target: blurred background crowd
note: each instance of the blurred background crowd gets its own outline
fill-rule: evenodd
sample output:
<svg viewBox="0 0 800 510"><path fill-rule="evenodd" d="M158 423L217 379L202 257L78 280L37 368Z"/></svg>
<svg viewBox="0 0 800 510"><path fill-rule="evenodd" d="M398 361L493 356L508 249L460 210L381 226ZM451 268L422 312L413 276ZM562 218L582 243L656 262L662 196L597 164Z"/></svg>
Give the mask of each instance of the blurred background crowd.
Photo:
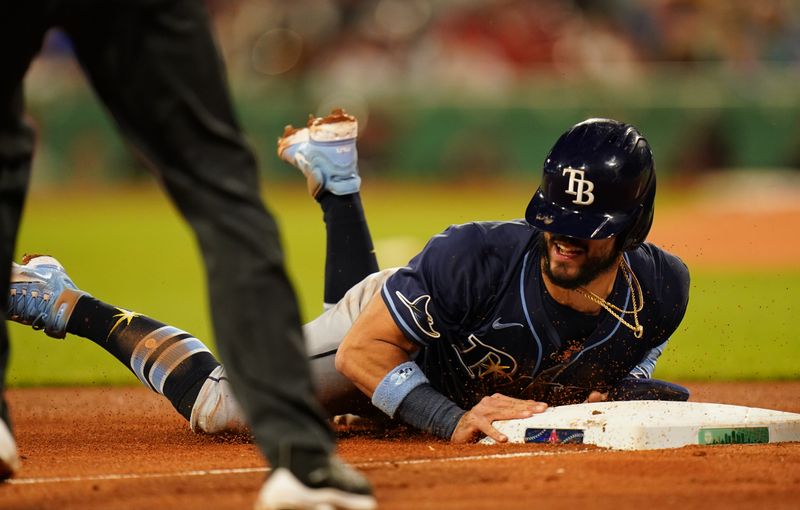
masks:
<svg viewBox="0 0 800 510"><path fill-rule="evenodd" d="M267 176L280 180L286 172L273 155L274 140L285 123L302 123L308 113L322 114L341 104L361 120L361 150L364 172L389 178L467 178L476 176L516 174L538 168L555 136L574 123L588 116L608 116L636 124L653 144L660 172L689 180L703 172L747 168L796 169L800 161L800 1L783 0L208 0L240 114ZM94 100L71 55L69 40L52 31L28 80L28 109L38 125L41 139L35 183L104 181L113 183L142 178L142 168L122 146Z"/></svg>
<svg viewBox="0 0 800 510"><path fill-rule="evenodd" d="M542 76L563 78L567 83L589 79L613 84L634 82L645 77L651 64L672 64L685 71L718 62L746 75L774 65L797 67L800 62L800 5L786 0L747 1L677 0L380 0L372 2L323 0L274 2L217 0L211 3L232 70L238 77L287 76L326 88L348 87L373 95L402 86L421 94L430 88L494 94L511 92L519 85Z"/></svg>

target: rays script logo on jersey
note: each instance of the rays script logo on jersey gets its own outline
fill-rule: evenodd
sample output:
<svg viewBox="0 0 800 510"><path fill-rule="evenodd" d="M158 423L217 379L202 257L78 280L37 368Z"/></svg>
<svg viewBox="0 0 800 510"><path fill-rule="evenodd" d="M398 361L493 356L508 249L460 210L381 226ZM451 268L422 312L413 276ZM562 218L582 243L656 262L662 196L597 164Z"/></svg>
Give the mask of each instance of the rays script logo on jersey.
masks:
<svg viewBox="0 0 800 510"><path fill-rule="evenodd" d="M479 340L475 335L471 334L462 347L453 346L460 360L472 379L478 378L483 379L487 377L503 382L511 382L518 366L516 359L500 349L486 344Z"/></svg>
<svg viewBox="0 0 800 510"><path fill-rule="evenodd" d="M438 338L442 335L433 328L434 321L428 310L431 298L430 295L423 295L411 301L398 291L394 292L404 305L408 308L412 315L414 321L419 329L432 338Z"/></svg>
<svg viewBox="0 0 800 510"><path fill-rule="evenodd" d="M584 178L584 171L567 167L563 169L562 175L569 175L568 187L565 192L576 197L572 202L579 205L589 205L593 203L595 198L592 192L594 189L594 183Z"/></svg>

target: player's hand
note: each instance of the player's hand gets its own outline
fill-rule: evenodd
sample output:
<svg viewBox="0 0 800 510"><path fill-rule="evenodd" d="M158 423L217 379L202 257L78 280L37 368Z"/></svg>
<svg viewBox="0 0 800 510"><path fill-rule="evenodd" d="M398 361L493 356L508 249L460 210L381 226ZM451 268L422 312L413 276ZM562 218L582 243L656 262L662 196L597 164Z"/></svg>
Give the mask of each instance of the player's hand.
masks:
<svg viewBox="0 0 800 510"><path fill-rule="evenodd" d="M482 435L488 436L500 443L509 441L507 437L492 426L492 422L499 420L519 419L526 418L546 410L547 404L530 400L517 399L496 393L485 397L461 418L453 433L450 440L455 443L465 443L472 442Z"/></svg>

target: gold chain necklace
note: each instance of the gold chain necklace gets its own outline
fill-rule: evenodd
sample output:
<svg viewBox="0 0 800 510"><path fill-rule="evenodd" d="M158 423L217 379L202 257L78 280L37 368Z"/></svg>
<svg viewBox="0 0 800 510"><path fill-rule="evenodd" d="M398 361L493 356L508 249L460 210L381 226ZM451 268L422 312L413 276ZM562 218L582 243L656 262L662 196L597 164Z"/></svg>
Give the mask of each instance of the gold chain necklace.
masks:
<svg viewBox="0 0 800 510"><path fill-rule="evenodd" d="M581 287L576 290L582 295L593 302L599 305L624 325L633 331L634 335L637 339L643 337L643 326L639 323L638 314L643 308L643 293L638 280L632 270L623 257L620 263L620 269L624 277L629 288L633 307L632 311L624 310L605 300L599 296L585 288ZM632 314L634 321L633 325L628 322L623 318L623 314Z"/></svg>

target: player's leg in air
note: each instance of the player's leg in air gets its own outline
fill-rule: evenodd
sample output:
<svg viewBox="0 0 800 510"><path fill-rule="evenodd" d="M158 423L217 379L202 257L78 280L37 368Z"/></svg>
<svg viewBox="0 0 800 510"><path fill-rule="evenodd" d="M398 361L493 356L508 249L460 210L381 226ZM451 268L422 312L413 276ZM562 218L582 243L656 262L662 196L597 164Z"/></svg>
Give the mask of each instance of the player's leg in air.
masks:
<svg viewBox="0 0 800 510"><path fill-rule="evenodd" d="M337 348L357 317L394 269L379 271L372 240L361 199L356 142L358 131L357 120L338 108L324 118L310 118L306 127L298 128L287 126L278 142L278 156L302 172L306 177L308 191L321 207L326 230L326 255L324 285L324 304L327 311L303 327L311 365L312 377L317 398L330 415L353 414L372 414L375 410L367 397L335 369L334 360Z"/></svg>
<svg viewBox="0 0 800 510"><path fill-rule="evenodd" d="M356 119L339 108L326 117L309 119L308 126L302 128L286 127L283 135L278 141L278 156L302 171L306 178L309 192L321 207L326 228L326 253L324 299L326 308L333 306L343 297L346 292L367 276L378 271L378 266L360 195L361 180L358 173L356 143L358 127Z"/></svg>
<svg viewBox="0 0 800 510"><path fill-rule="evenodd" d="M169 399L175 409L185 417L194 431L207 433L240 432L246 429L241 410L233 396L223 368L206 346L190 334L135 312L107 304L78 289L57 260L48 256L26 256L22 265L13 264L11 278L8 312L8 319L40 329L53 338L64 338L67 333L89 339L114 356L137 376L143 384Z"/></svg>

